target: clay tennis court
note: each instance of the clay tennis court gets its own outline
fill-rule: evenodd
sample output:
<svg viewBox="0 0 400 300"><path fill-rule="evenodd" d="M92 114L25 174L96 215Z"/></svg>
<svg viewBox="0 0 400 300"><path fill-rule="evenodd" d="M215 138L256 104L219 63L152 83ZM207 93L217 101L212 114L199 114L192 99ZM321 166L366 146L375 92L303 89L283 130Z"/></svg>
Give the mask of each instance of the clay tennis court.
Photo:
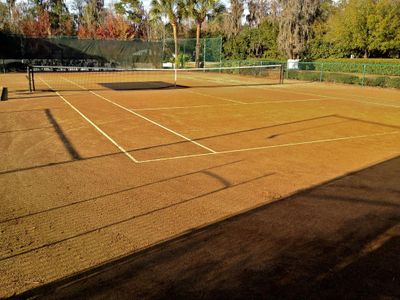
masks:
<svg viewBox="0 0 400 300"><path fill-rule="evenodd" d="M99 268L149 249L157 249L183 237L187 239L212 225L224 230L224 222L243 214L275 205L281 200L297 193L398 157L400 153L400 91L329 84L288 81L283 84L222 84L224 77L216 75L215 79L189 78L190 84L181 83L185 88L140 89L122 90L108 86L85 85L80 82L80 75L64 76L63 87L58 88L50 75L36 77L36 92L27 94L25 74L1 74L0 79L9 88L10 100L0 103L0 193L1 197L0 222L1 241L0 246L0 297L22 294L32 296L29 290L60 282L67 285L68 279L89 278L99 272ZM382 190L383 200L391 201L392 218L399 218L398 188L393 187L398 181L392 176L391 181L375 175L372 182L384 184L389 181L394 191ZM342 207L331 206L332 216L309 228L318 236L318 229L346 212ZM292 217L269 227L270 232L278 234L299 220ZM252 242L259 256L255 235L260 229L240 233ZM182 265L194 262L210 248L199 247L204 252L186 259ZM302 219L318 220L318 204L312 214L303 214ZM157 271L157 260L145 262ZM366 244L373 242L376 236L367 234ZM160 270L172 270L160 262ZM145 294L136 294L136 298L145 298ZM330 192L341 194L339 188ZM254 248L245 246L247 253ZM197 243L208 243L206 238ZM240 247L232 250L239 253Z"/></svg>

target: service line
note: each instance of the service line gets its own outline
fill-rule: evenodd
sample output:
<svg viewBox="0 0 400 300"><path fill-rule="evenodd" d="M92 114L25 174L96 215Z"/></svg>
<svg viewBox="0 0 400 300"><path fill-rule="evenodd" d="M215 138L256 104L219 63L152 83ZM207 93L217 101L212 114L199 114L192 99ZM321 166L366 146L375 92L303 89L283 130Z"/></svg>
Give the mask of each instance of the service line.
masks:
<svg viewBox="0 0 400 300"><path fill-rule="evenodd" d="M152 120L137 112L124 106L117 103L95 92L80 85L76 83L75 82L63 77L64 80L68 81L73 84L84 90L86 90L92 94L118 107L128 112L149 122L175 135L202 148L210 152L211 153L216 153L218 152L206 146L199 143L194 140L187 137L157 122Z"/></svg>
<svg viewBox="0 0 400 300"><path fill-rule="evenodd" d="M235 153L240 152L245 152L258 150L262 150L276 148L296 146L311 144L316 144L332 142L338 141L359 139L364 138L375 137L380 136L391 135L400 133L400 131L389 131L391 132L386 132L366 135L350 136L328 139L324 139L301 142L274 145L257 147L249 148L244 148L231 150L221 151L214 153L208 153L187 155L171 157L143 160L139 161L139 163L146 163L164 161L181 159L199 157L212 155L223 154Z"/></svg>
<svg viewBox="0 0 400 300"><path fill-rule="evenodd" d="M140 162L134 158L130 153L121 146L105 132L100 128L91 120L84 114L73 105L57 91L52 88L47 82L40 78L39 77L40 80L56 93L56 95L60 97L63 101L75 111L84 119L113 144L124 154L132 161L136 163Z"/></svg>
<svg viewBox="0 0 400 300"><path fill-rule="evenodd" d="M182 106L159 107L141 108L136 108L133 110L138 111L152 111L165 110L186 109L206 108L223 107L229 106L248 105L273 104L290 103L304 102L325 101L330 99L310 98L312 99L294 100L278 100L272 101L268 100L264 101L249 102L243 103L219 104L211 104L207 105L207 104L202 105Z"/></svg>

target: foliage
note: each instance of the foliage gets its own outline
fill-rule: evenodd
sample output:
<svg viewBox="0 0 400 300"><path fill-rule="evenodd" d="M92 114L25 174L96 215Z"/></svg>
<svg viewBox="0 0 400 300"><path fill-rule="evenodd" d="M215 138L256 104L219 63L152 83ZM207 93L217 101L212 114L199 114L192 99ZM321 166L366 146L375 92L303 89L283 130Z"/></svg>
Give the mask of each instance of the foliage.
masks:
<svg viewBox="0 0 400 300"><path fill-rule="evenodd" d="M180 21L183 17L185 13L184 7L184 3L180 0L152 0L151 5L150 15L153 20L160 20L164 17L172 27L173 31L173 35L175 46L174 45L175 51L175 60L177 60L179 52L178 43L178 25Z"/></svg>
<svg viewBox="0 0 400 300"><path fill-rule="evenodd" d="M279 19L279 28L278 43L281 50L285 52L289 59L298 59L302 55L306 48L310 34L312 25L318 13L320 0L282 0L283 7L282 14Z"/></svg>
<svg viewBox="0 0 400 300"><path fill-rule="evenodd" d="M27 16L22 20L21 24L21 28L24 34L28 35L29 36L35 36L39 37L50 36L51 34L51 24L49 14L48 12L41 8L40 7L38 12L35 19L31 16Z"/></svg>
<svg viewBox="0 0 400 300"><path fill-rule="evenodd" d="M178 67L179 68L185 68L186 64L190 59L190 57L188 55L184 54L179 54L177 59ZM176 62L175 61L175 59L171 58L170 61L172 63Z"/></svg>
<svg viewBox="0 0 400 300"><path fill-rule="evenodd" d="M290 70L287 75L287 79L293 79L307 81L319 81L321 80L327 82L339 83L350 84L356 84L370 86L379 87L400 88L400 78L392 78L387 76L383 77L367 77L363 80L361 76L339 73L327 73L322 76L319 72L305 71L300 71Z"/></svg>
<svg viewBox="0 0 400 300"><path fill-rule="evenodd" d="M226 14L225 20L226 24L225 28L225 32L228 38L238 35L241 29L241 21L244 11L244 1L242 0L230 0L230 2L228 14Z"/></svg>
<svg viewBox="0 0 400 300"><path fill-rule="evenodd" d="M96 32L96 37L102 39L128 39L133 37L135 33L130 23L122 16L109 13L105 17L102 23L97 27Z"/></svg>
<svg viewBox="0 0 400 300"><path fill-rule="evenodd" d="M334 46L337 57L341 57L353 55L357 57L363 56L365 58L372 56L390 56L399 54L400 44L400 35L399 31L400 25L400 2L388 0L350 0L347 2L343 3L336 13L332 15L329 21L329 31L327 35L328 38Z"/></svg>
<svg viewBox="0 0 400 300"><path fill-rule="evenodd" d="M104 8L104 0L0 0L0 31L13 34L21 34L33 36L77 36L81 38L106 39L127 39L138 38L146 40L155 39L165 40L173 36L176 42L181 38L196 37L198 41L203 37L222 37L224 44L224 57L230 59L285 59L294 57L309 61L325 59L341 59L353 56L357 58L366 57L400 58L400 0L229 0L225 10L218 0L153 0L149 12L144 9L142 0L116 0L110 8ZM352 64L362 63L373 64L393 63L393 61L384 61L338 60ZM193 48L190 56L200 62L201 50L197 42L197 56ZM376 67L370 71L377 74L395 72ZM357 67L341 67L345 71ZM339 67L331 65L333 72Z"/></svg>
<svg viewBox="0 0 400 300"><path fill-rule="evenodd" d="M9 10L6 4L2 2L0 2L0 31L6 32L10 31L9 16Z"/></svg>
<svg viewBox="0 0 400 300"><path fill-rule="evenodd" d="M196 26L196 52L195 57L196 67L199 67L200 59L200 46L201 27L206 18L210 18L221 13L225 10L225 6L218 0L186 0L184 3L184 14L194 19Z"/></svg>
<svg viewBox="0 0 400 300"><path fill-rule="evenodd" d="M315 61L320 62L335 62L351 64L389 64L394 65L399 64L400 66L400 61L399 59L395 59L383 58L385 59L379 58L380 59L372 58L365 59L363 58L354 59L344 58L329 58L325 59L319 59Z"/></svg>
<svg viewBox="0 0 400 300"><path fill-rule="evenodd" d="M247 3L248 14L246 16L246 20L247 24L251 27L258 27L260 24L263 18L267 16L270 12L270 1L262 0L248 0Z"/></svg>
<svg viewBox="0 0 400 300"><path fill-rule="evenodd" d="M126 16L128 20L134 23L139 24L143 21L144 14L144 10L143 5L139 0L121 0L113 5L117 14L121 15Z"/></svg>
<svg viewBox="0 0 400 300"><path fill-rule="evenodd" d="M78 31L77 35L81 38L95 38L98 25L101 21L101 12L102 8L98 4L96 0L89 0L86 4L82 9L82 15L80 16L79 23Z"/></svg>
<svg viewBox="0 0 400 300"><path fill-rule="evenodd" d="M399 54L400 44L400 1L381 0L376 3L374 12L368 16L368 24L371 34L371 38L369 42L369 48L371 51L375 51L388 56Z"/></svg>
<svg viewBox="0 0 400 300"><path fill-rule="evenodd" d="M279 53L277 44L278 24L273 20L269 18L265 18L260 25L259 28L245 27L237 36L227 40L224 45L225 58L237 59L256 58L275 58L279 57Z"/></svg>

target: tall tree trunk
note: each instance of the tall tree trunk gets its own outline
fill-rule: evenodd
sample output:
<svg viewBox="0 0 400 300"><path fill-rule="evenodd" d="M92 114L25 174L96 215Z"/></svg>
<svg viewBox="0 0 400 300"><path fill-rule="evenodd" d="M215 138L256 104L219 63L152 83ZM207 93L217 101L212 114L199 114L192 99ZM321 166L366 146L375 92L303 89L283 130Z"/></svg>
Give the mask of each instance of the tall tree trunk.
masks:
<svg viewBox="0 0 400 300"><path fill-rule="evenodd" d="M195 60L195 64L196 68L198 68L200 64L200 49L201 45L200 42L201 26L201 22L197 21L196 24L196 49Z"/></svg>
<svg viewBox="0 0 400 300"><path fill-rule="evenodd" d="M174 40L175 48L175 63L174 67L177 68L178 68L178 51L179 53L178 44L177 29L177 25L176 23L172 23L173 31Z"/></svg>

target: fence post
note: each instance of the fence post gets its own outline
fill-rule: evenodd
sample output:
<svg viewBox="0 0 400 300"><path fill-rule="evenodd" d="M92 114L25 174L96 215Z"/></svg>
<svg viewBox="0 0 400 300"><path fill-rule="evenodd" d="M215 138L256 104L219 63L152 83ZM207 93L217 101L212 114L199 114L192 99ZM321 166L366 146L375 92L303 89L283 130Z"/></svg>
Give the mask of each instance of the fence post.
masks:
<svg viewBox="0 0 400 300"><path fill-rule="evenodd" d="M204 43L203 58L203 68L207 67L206 66L206 38L204 38Z"/></svg>
<svg viewBox="0 0 400 300"><path fill-rule="evenodd" d="M321 65L320 76L320 82L322 82L323 76L323 70L324 64L322 61Z"/></svg>
<svg viewBox="0 0 400 300"><path fill-rule="evenodd" d="M286 66L286 79L289 79L289 73L288 62L287 62L283 64L287 65Z"/></svg>
<svg viewBox="0 0 400 300"><path fill-rule="evenodd" d="M362 75L362 86L366 85L365 84L365 78L366 68L366 64L363 64Z"/></svg>
<svg viewBox="0 0 400 300"><path fill-rule="evenodd" d="M222 67L222 35L220 38L220 67Z"/></svg>
<svg viewBox="0 0 400 300"><path fill-rule="evenodd" d="M186 55L186 39L184 39L183 50L183 54L182 57L184 61L184 55Z"/></svg>

